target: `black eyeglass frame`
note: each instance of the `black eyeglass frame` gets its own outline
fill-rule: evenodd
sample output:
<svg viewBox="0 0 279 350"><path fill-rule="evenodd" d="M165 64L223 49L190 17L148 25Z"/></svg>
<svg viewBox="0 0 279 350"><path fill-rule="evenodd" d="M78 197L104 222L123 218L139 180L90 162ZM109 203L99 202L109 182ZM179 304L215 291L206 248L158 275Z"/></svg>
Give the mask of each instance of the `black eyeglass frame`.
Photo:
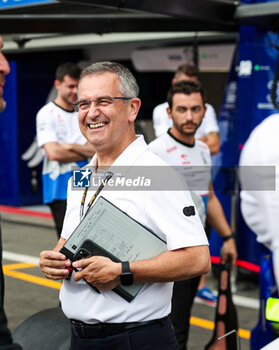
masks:
<svg viewBox="0 0 279 350"><path fill-rule="evenodd" d="M107 100L111 100L111 103L113 103L113 100L124 100L126 101L131 99L134 97L119 97L103 96L105 97L100 97L96 99L86 99L79 101L73 102L72 104L75 111L78 112L80 107L79 108L79 103L82 102L90 102L89 109L90 107L92 102L97 102L99 99L99 101L107 99Z"/></svg>

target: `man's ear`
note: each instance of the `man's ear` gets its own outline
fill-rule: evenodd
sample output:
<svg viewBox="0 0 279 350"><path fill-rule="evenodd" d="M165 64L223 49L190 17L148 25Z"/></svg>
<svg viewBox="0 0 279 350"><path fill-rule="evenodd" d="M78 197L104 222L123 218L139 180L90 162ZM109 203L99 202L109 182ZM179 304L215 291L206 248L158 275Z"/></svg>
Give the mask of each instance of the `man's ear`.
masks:
<svg viewBox="0 0 279 350"><path fill-rule="evenodd" d="M135 121L139 111L141 104L141 100L138 98L132 98L129 102L129 107L128 105L129 111L129 116L128 118L129 122L133 122Z"/></svg>
<svg viewBox="0 0 279 350"><path fill-rule="evenodd" d="M169 107L166 109L169 119L172 119L172 113L170 107Z"/></svg>
<svg viewBox="0 0 279 350"><path fill-rule="evenodd" d="M55 81L54 79L54 85L56 89L58 89L60 85L60 81L56 79Z"/></svg>

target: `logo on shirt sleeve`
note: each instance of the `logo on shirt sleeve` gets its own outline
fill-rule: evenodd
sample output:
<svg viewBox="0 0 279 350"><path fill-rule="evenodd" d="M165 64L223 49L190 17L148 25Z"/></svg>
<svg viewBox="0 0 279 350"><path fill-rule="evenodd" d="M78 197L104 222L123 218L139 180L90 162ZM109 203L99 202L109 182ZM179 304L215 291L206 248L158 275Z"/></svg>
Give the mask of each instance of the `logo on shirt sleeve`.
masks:
<svg viewBox="0 0 279 350"><path fill-rule="evenodd" d="M193 206L187 206L189 207L184 207L183 210L183 214L188 217L190 216L194 216L195 214L195 207Z"/></svg>

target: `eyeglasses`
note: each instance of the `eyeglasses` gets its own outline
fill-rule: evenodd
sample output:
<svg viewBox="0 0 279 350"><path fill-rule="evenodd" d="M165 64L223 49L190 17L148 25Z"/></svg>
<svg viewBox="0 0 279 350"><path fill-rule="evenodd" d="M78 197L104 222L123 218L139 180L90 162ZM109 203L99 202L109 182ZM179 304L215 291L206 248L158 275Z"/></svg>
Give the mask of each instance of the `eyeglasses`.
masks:
<svg viewBox="0 0 279 350"><path fill-rule="evenodd" d="M100 97L95 99L89 100L85 100L87 99L77 101L73 103L74 110L78 112L80 110L85 111L89 110L90 107L92 102L93 102L95 107L98 108L102 107L106 107L110 105L115 101L113 100L129 100L133 98L131 97L113 97L107 96L105 97Z"/></svg>

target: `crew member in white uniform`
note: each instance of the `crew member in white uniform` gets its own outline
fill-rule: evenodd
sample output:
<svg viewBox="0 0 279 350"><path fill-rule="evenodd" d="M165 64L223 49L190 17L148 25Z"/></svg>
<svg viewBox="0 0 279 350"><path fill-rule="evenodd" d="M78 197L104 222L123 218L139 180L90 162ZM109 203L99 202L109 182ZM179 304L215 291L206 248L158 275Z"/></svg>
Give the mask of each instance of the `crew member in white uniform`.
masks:
<svg viewBox="0 0 279 350"><path fill-rule="evenodd" d="M78 124L78 114L74 111L72 103L77 99L77 89L80 73L80 69L75 63L62 63L56 70L56 78L54 83L57 90L57 96L53 102L49 102L39 110L36 120L37 130L37 138L38 146L42 148L44 152L44 158L42 178L43 184L43 202L49 206L53 215L58 236L60 238L66 207L67 187L68 181L72 174L73 167L82 167L88 163L87 159L93 156L94 150L81 133Z"/></svg>
<svg viewBox="0 0 279 350"><path fill-rule="evenodd" d="M206 103L206 112L202 122L200 126L197 130L195 136L196 139L200 139L205 142L208 146L210 150L211 154L215 154L219 153L220 147L219 128L217 122L216 113L212 105ZM168 116L167 110L168 106L168 102L164 102L154 108L152 117L155 136L158 137L166 133L168 129L172 127L172 120ZM185 64L178 67L176 71L172 80L172 84L183 80L198 81L198 70L194 65Z"/></svg>
<svg viewBox="0 0 279 350"><path fill-rule="evenodd" d="M263 121L253 130L245 144L240 157L240 161L241 199L241 208L242 214L247 224L257 236L257 240L267 246L273 253L273 262L277 287L279 289L279 188L279 140L278 136L279 124L279 114L275 114L270 116ZM247 166L253 166L253 174L251 175ZM265 166L275 166L275 175L272 169Z"/></svg>
<svg viewBox="0 0 279 350"><path fill-rule="evenodd" d="M210 171L211 161L210 152L207 146L204 142L195 139L195 134L198 129L206 111L205 98L205 92L202 86L198 83L190 81L180 81L172 86L168 94L168 103L170 107L167 109L169 116L173 121L173 125L168 132L155 140L149 144L149 148L167 162L173 166L184 176L193 195L193 199L197 203L203 199L204 204L203 209L200 214L204 225L205 222L204 218L207 213L207 219L210 224L224 240L224 244L222 250L222 262L224 263L230 255L234 263L237 255L235 243L232 232L226 220L223 210L219 201L214 192L210 176ZM200 277L184 281L175 282L172 303L172 310L171 317L179 345L179 350L184 350L187 346L187 342L189 327L189 321L192 304L197 290ZM202 209L202 205L196 205Z"/></svg>
<svg viewBox="0 0 279 350"><path fill-rule="evenodd" d="M200 125L195 134L195 138L200 140L207 144L212 155L219 153L220 147L219 127L218 127L216 115L215 111L212 105L206 103L206 110L205 115ZM167 112L168 102L163 103L154 108L153 115L153 124L156 137L158 137L164 134L172 127L173 123L171 117L170 119ZM191 64L183 64L178 67L172 80L172 84L184 80L198 82L198 71L197 67ZM217 298L213 292L206 286L206 280L205 276L202 276L198 288L197 297L205 303L213 306L217 304ZM210 225L207 222L206 231L209 237L211 229Z"/></svg>
<svg viewBox="0 0 279 350"><path fill-rule="evenodd" d="M115 205L167 242L167 251L149 260L125 262L126 273L123 275L123 263L116 263L107 258L99 256L87 258L74 262L73 266L81 270L72 275L69 281L64 279L70 274L66 268L72 264L59 251L80 220L80 211L83 191L72 191L69 182L67 209L61 238L53 251L43 251L40 256L40 265L46 277L54 280L63 279L63 284L60 294L62 308L67 317L72 320L72 327L71 350L103 349L108 350L176 349L176 341L169 318L173 281L191 278L210 271L210 259L207 239L190 194L184 191L157 191L108 191L105 186L101 194ZM112 165L147 166L170 166L149 150L142 137L136 137L134 130L134 124L141 102L137 97L138 91L137 83L128 69L117 63L109 62L100 62L85 68L82 73L78 93L79 122L82 133L94 147L96 153L91 162L97 172L100 167L110 170ZM145 283L138 295L129 303L112 291L121 281L122 284ZM95 191L88 190L84 209ZM84 280L101 290L99 294L87 285ZM174 178L180 178L178 173Z"/></svg>
<svg viewBox="0 0 279 350"><path fill-rule="evenodd" d="M272 258L275 281L277 286L277 290L279 290L279 140L278 136L279 124L279 114L273 114L260 123L252 132L246 142L240 156L240 180L242 189L240 193L241 201L241 211L245 221L250 228L257 236L257 241L263 244L272 251ZM278 338L262 348L265 350L277 350L279 342ZM252 175L248 166L252 166Z"/></svg>

